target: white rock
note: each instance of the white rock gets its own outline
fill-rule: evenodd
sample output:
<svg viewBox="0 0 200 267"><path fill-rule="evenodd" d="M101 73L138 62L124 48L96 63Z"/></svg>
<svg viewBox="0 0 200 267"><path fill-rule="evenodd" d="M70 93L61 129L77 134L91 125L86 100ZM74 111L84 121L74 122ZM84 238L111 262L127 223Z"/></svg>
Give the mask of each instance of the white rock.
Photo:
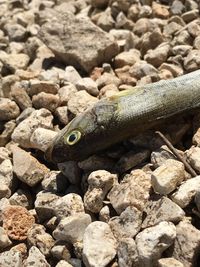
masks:
<svg viewBox="0 0 200 267"><path fill-rule="evenodd" d="M75 85L78 81L82 79L81 77L77 71L73 66L67 66L65 69L64 80L71 83Z"/></svg>
<svg viewBox="0 0 200 267"><path fill-rule="evenodd" d="M77 91L76 87L71 83L67 83L66 85L62 87L58 90L58 94L60 98L60 104L63 106L67 105L67 104L69 100Z"/></svg>
<svg viewBox="0 0 200 267"><path fill-rule="evenodd" d="M0 266L5 267L19 267L23 266L22 263L22 254L19 252L12 250L8 250L10 251L6 251L2 253L0 253Z"/></svg>
<svg viewBox="0 0 200 267"><path fill-rule="evenodd" d="M174 258L161 258L163 259L159 259L158 262L158 267L170 267L168 266L173 267L184 267L184 265L179 261Z"/></svg>
<svg viewBox="0 0 200 267"><path fill-rule="evenodd" d="M192 147L184 153L186 153L187 160L192 167L199 172L200 172L200 147L193 147L195 146Z"/></svg>
<svg viewBox="0 0 200 267"><path fill-rule="evenodd" d="M42 128L38 127L40 128L35 129L30 138L31 146L34 148L36 148L44 152L45 152L49 145L55 137L57 134L57 132L48 129Z"/></svg>
<svg viewBox="0 0 200 267"><path fill-rule="evenodd" d="M161 256L164 250L165 250L170 246L172 245L174 240L176 236L176 228L174 224L170 222L167 222L163 221L156 225L157 226L150 227L146 229L139 233L136 237L136 242L139 260L139 266L150 267L154 266L157 261Z"/></svg>
<svg viewBox="0 0 200 267"><path fill-rule="evenodd" d="M84 207L82 199L78 194L72 193L70 193L58 199L55 205L55 209L54 211L56 216L61 219L61 218L76 214L85 213L84 211Z"/></svg>
<svg viewBox="0 0 200 267"><path fill-rule="evenodd" d="M0 183L5 185L9 187L10 188L11 188L13 181L13 167L12 163L10 159L5 159L0 165Z"/></svg>
<svg viewBox="0 0 200 267"><path fill-rule="evenodd" d="M55 267L73 267L71 264L64 260L60 260L62 261L59 261Z"/></svg>
<svg viewBox="0 0 200 267"><path fill-rule="evenodd" d="M83 261L86 266L87 267L106 267L111 260L115 257L117 250L117 245L116 241L108 224L101 222L97 221L92 223L86 228L83 240Z"/></svg>
<svg viewBox="0 0 200 267"><path fill-rule="evenodd" d="M196 193L197 192L200 190L200 176L196 176L196 177L190 179L183 183L176 192L172 194L171 199L176 203L182 208L186 207L192 200Z"/></svg>
<svg viewBox="0 0 200 267"><path fill-rule="evenodd" d="M88 92L90 94L96 96L100 93L99 92L96 82L90 78L86 77L87 78L83 78L76 83L76 88L79 90L84 90Z"/></svg>
<svg viewBox="0 0 200 267"><path fill-rule="evenodd" d="M83 112L90 107L92 107L98 100L98 99L90 95L85 91L81 90L83 91L78 91L77 93L73 93L75 94L69 99L68 103L68 107L69 111L75 115L77 115Z"/></svg>
<svg viewBox="0 0 200 267"><path fill-rule="evenodd" d="M36 246L32 246L29 251L29 255L26 261L26 265L24 266L29 267L50 267L50 266L46 260L45 257Z"/></svg>
<svg viewBox="0 0 200 267"><path fill-rule="evenodd" d="M139 267L138 260L138 256L136 244L134 239L132 238L125 238L121 240L120 241L118 247L117 255L118 257L118 263L119 267Z"/></svg>
<svg viewBox="0 0 200 267"><path fill-rule="evenodd" d="M73 243L80 242L83 240L83 236L86 228L91 222L91 218L90 215L86 214L82 213L84 214L78 214L72 215L62 219L55 230L54 229L53 235L57 240L61 240L66 241L73 244Z"/></svg>
<svg viewBox="0 0 200 267"><path fill-rule="evenodd" d="M152 173L152 177L151 182L152 180L152 186L155 192L160 193L158 194L166 195L173 191L184 179L185 177L184 167L183 163L176 160L170 159L168 159L159 167Z"/></svg>
<svg viewBox="0 0 200 267"><path fill-rule="evenodd" d="M106 195L111 188L117 181L117 175L104 170L98 170L100 171L95 171L90 174L88 178L88 182L89 186L87 191L84 196L84 204L87 210L92 211L90 212L98 213L103 206L103 201Z"/></svg>
<svg viewBox="0 0 200 267"><path fill-rule="evenodd" d="M133 206L140 210L143 210L146 203L149 197L151 185L150 176L143 171L141 170L134 170L129 174L124 177L120 184L114 185L108 195L108 200L109 198L112 205L117 212L119 214L129 206Z"/></svg>
<svg viewBox="0 0 200 267"><path fill-rule="evenodd" d="M29 117L28 117L18 124L18 125L15 129L12 135L12 140L15 142L21 144L19 145L26 148L30 148L31 146L30 138L35 129L40 128L38 127L45 128L51 128L53 127L52 123L53 117L51 114L51 112L46 109L42 108L43 109L33 111Z"/></svg>

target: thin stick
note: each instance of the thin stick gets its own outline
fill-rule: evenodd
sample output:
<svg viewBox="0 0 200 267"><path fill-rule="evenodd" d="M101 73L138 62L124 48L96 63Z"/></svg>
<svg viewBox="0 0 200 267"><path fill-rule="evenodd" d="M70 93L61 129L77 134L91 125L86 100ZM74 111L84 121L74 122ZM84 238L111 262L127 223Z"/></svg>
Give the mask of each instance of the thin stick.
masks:
<svg viewBox="0 0 200 267"><path fill-rule="evenodd" d="M190 165L179 153L174 147L171 143L160 131L157 131L154 133L158 134L163 141L172 152L177 158L179 160L184 164L186 170L190 173L192 177L196 177L197 175L197 173L195 171Z"/></svg>

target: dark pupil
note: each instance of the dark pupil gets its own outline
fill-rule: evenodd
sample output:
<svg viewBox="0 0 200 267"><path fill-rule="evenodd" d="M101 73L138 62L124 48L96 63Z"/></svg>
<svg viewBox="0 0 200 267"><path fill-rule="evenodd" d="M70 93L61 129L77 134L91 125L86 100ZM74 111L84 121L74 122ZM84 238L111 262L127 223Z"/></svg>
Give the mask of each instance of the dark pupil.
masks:
<svg viewBox="0 0 200 267"><path fill-rule="evenodd" d="M76 135L75 134L71 134L69 137L69 142L72 142L76 140Z"/></svg>

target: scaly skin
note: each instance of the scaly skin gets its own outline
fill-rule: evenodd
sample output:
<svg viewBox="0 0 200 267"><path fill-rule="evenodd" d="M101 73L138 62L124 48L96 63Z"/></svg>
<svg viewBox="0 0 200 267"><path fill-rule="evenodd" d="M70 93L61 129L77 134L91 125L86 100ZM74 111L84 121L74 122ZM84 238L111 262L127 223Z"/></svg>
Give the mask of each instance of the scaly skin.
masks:
<svg viewBox="0 0 200 267"><path fill-rule="evenodd" d="M62 162L70 160L80 161L97 152L106 148L131 136L134 136L158 124L171 116L192 110L200 106L200 69L191 73L169 80L164 80L154 83L142 86L137 86L121 92L109 98L100 100L94 107L73 119L57 136L48 149L45 156L55 162ZM66 143L66 137L74 130L78 130L81 134L79 141L71 146Z"/></svg>

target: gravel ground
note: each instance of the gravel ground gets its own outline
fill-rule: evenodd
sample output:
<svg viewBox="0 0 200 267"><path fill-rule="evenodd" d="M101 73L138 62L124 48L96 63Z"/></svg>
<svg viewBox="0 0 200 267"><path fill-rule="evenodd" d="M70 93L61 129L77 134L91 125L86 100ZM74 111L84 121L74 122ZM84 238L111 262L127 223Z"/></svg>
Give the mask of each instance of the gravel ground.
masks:
<svg viewBox="0 0 200 267"><path fill-rule="evenodd" d="M200 177L200 119L200 113L177 119L164 126L162 131L197 174L191 175L183 163L179 161L153 129L80 162L67 161L56 165L45 160L44 152L58 132L76 116L95 104L99 99L110 96L131 86L140 85L176 77L200 68L200 26L199 5L197 0L174 0L168 1L134 0L0 0L0 185L0 267L45 267L49 266L64 267L194 267L200 266Z"/></svg>

